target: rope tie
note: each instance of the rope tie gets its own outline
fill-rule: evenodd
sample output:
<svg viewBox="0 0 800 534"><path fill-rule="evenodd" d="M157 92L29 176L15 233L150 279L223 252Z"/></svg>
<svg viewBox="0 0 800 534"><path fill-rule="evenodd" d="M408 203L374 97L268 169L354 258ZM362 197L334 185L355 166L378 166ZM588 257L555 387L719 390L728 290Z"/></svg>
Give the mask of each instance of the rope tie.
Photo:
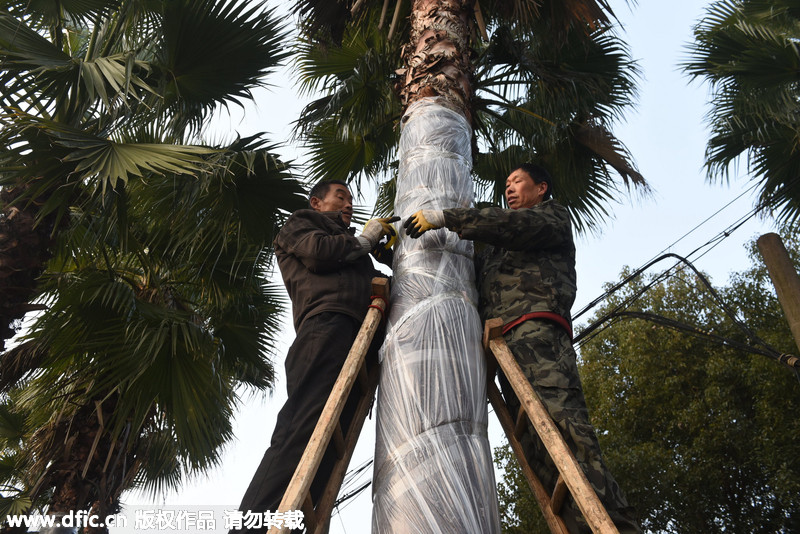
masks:
<svg viewBox="0 0 800 534"><path fill-rule="evenodd" d="M381 296L377 295L372 295L370 298L370 304L367 308L373 308L379 310L381 317L381 321L385 320L385 315L384 311L388 304L385 299ZM373 303L375 300L379 300L383 302L383 306L378 305Z"/></svg>

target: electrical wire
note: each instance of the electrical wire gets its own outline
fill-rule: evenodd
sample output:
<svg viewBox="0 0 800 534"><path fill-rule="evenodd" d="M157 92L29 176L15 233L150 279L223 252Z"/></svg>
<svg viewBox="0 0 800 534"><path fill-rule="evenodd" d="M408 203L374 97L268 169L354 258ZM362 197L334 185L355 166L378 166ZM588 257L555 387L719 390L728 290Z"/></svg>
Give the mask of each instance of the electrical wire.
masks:
<svg viewBox="0 0 800 534"><path fill-rule="evenodd" d="M611 290L615 290L628 283L642 272L657 262L670 258L677 258L678 262L656 276L630 297L599 318L575 337L574 344L580 346L614 324L618 318L632 317L651 321L699 336L703 336L719 343L745 351L770 357L792 369L800 382L800 359L777 350L760 338L736 313L724 300L703 274L687 259L673 253L669 253L657 258L627 277ZM630 306L652 287L663 280L681 263L690 268L712 296L714 301L744 334L750 341L749 345L706 332L694 326L648 312L626 311Z"/></svg>
<svg viewBox="0 0 800 534"><path fill-rule="evenodd" d="M707 288L720 308L751 341L751 345L740 344L739 349L771 357L792 369L800 382L800 360L792 355L784 354L767 344L750 329L725 302L703 274L696 268L689 258L706 248L696 259L702 258L758 213L769 206L771 199L766 199L721 232L691 252L685 257L672 253L662 253L610 288L591 302L573 317L573 320L582 315L626 285L656 263L668 258L676 258L677 262L652 278L650 282L582 330L574 339L574 343L578 347L625 317L630 317L639 314L639 318L643 318L698 335L702 331L695 327L653 314L624 311L652 287L669 277L673 271L683 264L689 267ZM733 203L754 187L755 184L668 246L665 251L671 248ZM716 335L715 341L732 346L736 342Z"/></svg>
<svg viewBox="0 0 800 534"><path fill-rule="evenodd" d="M631 280L656 263L669 256L665 251L671 248L681 240L696 230L701 225L698 225L665 249L658 255L639 268L632 274L610 288L594 299L577 313L573 315L573 322L578 318L612 295ZM686 255L687 259L706 247L710 247L696 259L699 259L719 245L723 240L729 237L736 230L742 226L764 208L762 205L758 205L731 225L699 247ZM676 264L664 271L659 277L666 274L678 264ZM699 224L703 224L711 218L709 218ZM675 255L676 259L682 257ZM720 209L715 213L720 213Z"/></svg>
<svg viewBox="0 0 800 534"><path fill-rule="evenodd" d="M353 490L346 491L356 483L358 477L367 469L373 465L373 458L370 458L357 467L348 471L339 493L346 492L335 500L332 515L336 515L350 503L347 502L361 494L366 489L371 485L372 481L369 480Z"/></svg>
<svg viewBox="0 0 800 534"><path fill-rule="evenodd" d="M684 234L656 255L655 258L665 253L684 239L693 233L701 227L744 196L744 195L757 187L758 183L753 183L750 188L745 190L732 200L704 220L699 223L693 228ZM751 217L753 212L751 212Z"/></svg>
<svg viewBox="0 0 800 534"><path fill-rule="evenodd" d="M344 482L339 492L348 492L350 488L356 484L360 475L373 464L373 460L371 457L359 466L347 472ZM334 504L340 504L348 500L348 493L338 499Z"/></svg>
<svg viewBox="0 0 800 534"><path fill-rule="evenodd" d="M337 513L340 508L344 508L347 506L339 506L343 503L359 495L372 484L371 480L364 483L359 487L352 491L344 495L335 501L335 506L337 509Z"/></svg>

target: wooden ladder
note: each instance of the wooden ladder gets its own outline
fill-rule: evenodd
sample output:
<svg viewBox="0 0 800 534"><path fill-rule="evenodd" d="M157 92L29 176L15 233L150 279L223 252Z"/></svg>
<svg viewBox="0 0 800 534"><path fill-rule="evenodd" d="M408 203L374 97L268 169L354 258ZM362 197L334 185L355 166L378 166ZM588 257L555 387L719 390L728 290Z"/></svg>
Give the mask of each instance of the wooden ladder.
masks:
<svg viewBox="0 0 800 534"><path fill-rule="evenodd" d="M595 534L619 534L616 528L546 409L520 368L502 336L503 322L499 318L486 321L484 332L483 343L488 363L487 393L494 410L506 434L511 447L536 498L551 531L555 534L568 534L568 530L559 514L567 493L571 493L589 526ZM525 457L520 440L527 427L527 419L531 422L560 473L551 496L531 468ZM516 422L512 417L494 380L495 372L499 365L520 401L521 406Z"/></svg>
<svg viewBox="0 0 800 534"><path fill-rule="evenodd" d="M318 422L278 508L279 512L302 510L306 533L324 534L327 530L333 507L366 417L370 409L378 383L379 369L377 361L368 373L366 363L366 356L374 336L383 318L389 298L388 278L373 278L372 283L373 298L370 307L322 412ZM313 503L309 491L322 459L332 439L337 455L337 459L329 479L317 503ZM346 434L343 434L340 419L344 406L356 381L360 394L355 413ZM272 526L268 533L273 534L290 532L289 528Z"/></svg>

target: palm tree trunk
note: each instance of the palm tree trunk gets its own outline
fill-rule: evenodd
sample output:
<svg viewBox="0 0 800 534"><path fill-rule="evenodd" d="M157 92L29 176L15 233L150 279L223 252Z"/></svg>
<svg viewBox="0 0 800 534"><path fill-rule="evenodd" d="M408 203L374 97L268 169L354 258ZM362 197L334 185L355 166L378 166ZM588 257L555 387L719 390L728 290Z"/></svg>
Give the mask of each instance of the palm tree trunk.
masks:
<svg viewBox="0 0 800 534"><path fill-rule="evenodd" d="M481 347L481 326L476 307L472 244L445 230L437 230L415 240L402 236L396 248L392 304L382 356L383 361L378 405L374 484L373 533L427 532L461 534L465 532L498 533L500 529L496 490L487 432L486 369ZM420 38L406 48L406 54L423 61L408 62L417 66L406 71L406 102L413 102L405 113L400 142L400 166L395 211L404 219L418 210L470 206L474 198L470 174L472 131L464 111L470 88L460 83L468 79L469 65L460 63L461 70L433 71L443 63L436 49L462 63L469 56L452 43L450 28L444 30L442 23L460 22L461 42L468 43L465 11L471 2L415 2L412 35Z"/></svg>
<svg viewBox="0 0 800 534"><path fill-rule="evenodd" d="M126 450L124 440L113 440L103 422L111 420L118 397L112 396L101 402L90 402L81 407L75 417L60 422L58 426L60 432L48 439L64 445L63 455L49 466L51 479L46 486L56 488L48 506L48 513L57 517L80 511L92 513L101 519L119 511L119 499L123 491L128 488L141 464L135 456ZM106 526L82 526L74 531L89 534L109 534ZM42 534L62 534L68 530L63 529L43 530Z"/></svg>
<svg viewBox="0 0 800 534"><path fill-rule="evenodd" d="M52 241L53 216L37 223L38 206L32 202L13 204L14 200L25 191L26 186L19 186L0 191L0 246L0 353L5 349L5 342L16 334L15 325L22 320L26 313L39 308L29 302L35 290L38 276L43 272L44 266L51 255L50 248Z"/></svg>

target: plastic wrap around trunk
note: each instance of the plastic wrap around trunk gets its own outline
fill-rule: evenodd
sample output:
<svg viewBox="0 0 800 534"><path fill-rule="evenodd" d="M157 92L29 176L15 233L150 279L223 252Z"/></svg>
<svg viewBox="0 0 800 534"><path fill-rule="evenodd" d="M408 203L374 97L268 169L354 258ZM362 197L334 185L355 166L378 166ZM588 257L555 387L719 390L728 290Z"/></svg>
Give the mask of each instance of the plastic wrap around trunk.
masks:
<svg viewBox="0 0 800 534"><path fill-rule="evenodd" d="M472 242L459 239L457 234L443 229L425 233L419 240L401 236L395 250L391 304L386 337L381 353L382 365L377 407L377 430L373 498L373 533L499 533L500 527L493 467L487 433L486 369L481 346L482 328L476 307ZM420 209L438 209L471 206L473 199L471 168L471 130L464 117L428 98L411 105L406 113L400 143L400 162L395 211L404 220Z"/></svg>

